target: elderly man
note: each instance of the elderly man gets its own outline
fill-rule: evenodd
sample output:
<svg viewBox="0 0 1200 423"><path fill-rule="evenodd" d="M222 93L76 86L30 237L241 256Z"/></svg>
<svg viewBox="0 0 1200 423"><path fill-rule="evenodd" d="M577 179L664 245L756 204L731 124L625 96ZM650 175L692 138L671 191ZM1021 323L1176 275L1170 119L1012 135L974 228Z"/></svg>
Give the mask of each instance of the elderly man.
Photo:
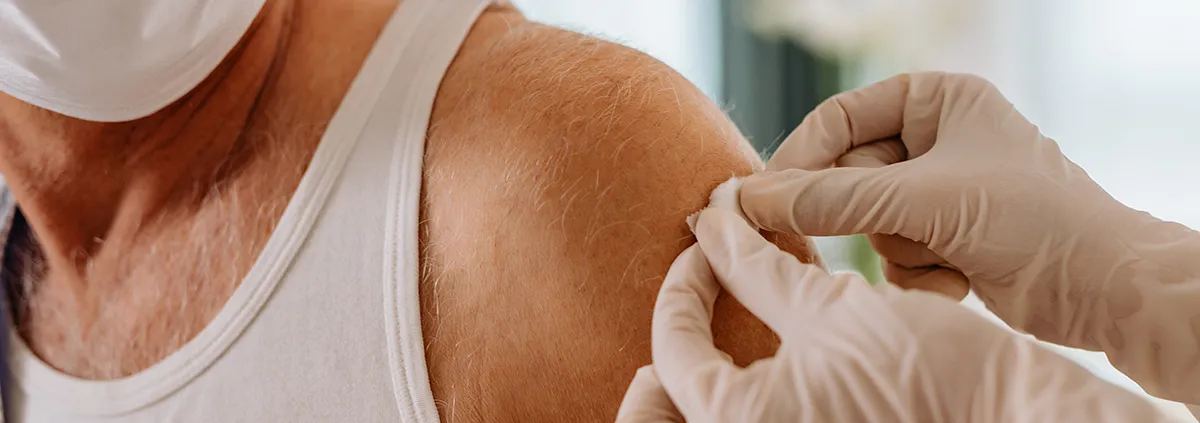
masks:
<svg viewBox="0 0 1200 423"><path fill-rule="evenodd" d="M252 1L217 0L116 2L88 15L43 1L12 3L0 19L0 114L0 170L8 183L3 275L13 327L7 410L16 422L407 421L610 421L636 368L649 361L649 321L658 286L673 258L692 242L683 218L703 205L716 183L760 166L759 159L720 110L682 77L655 60L624 47L527 21L511 6L478 0L267 0L261 9ZM715 339L740 363L771 354L778 344L772 333L729 299L718 303ZM816 260L806 239L785 236L774 241L807 261ZM130 32L115 25L136 19L140 29L166 38L122 44ZM177 54L171 61L119 56L121 46L136 55ZM188 39L176 49L151 44L171 37ZM148 92L128 102L122 96L134 89Z"/></svg>

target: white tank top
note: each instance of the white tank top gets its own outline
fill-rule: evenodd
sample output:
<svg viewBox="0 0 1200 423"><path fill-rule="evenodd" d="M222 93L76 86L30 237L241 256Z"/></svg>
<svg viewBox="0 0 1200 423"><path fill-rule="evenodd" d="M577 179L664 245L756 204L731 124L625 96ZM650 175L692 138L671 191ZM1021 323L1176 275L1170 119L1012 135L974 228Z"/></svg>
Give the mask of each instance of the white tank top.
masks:
<svg viewBox="0 0 1200 423"><path fill-rule="evenodd" d="M418 220L424 141L432 106L440 81L468 31L489 0L404 0L388 23L328 127L305 175L260 257L214 320L180 350L140 373L113 381L85 381L58 372L33 355L10 325L8 411L15 422L99 423L104 422L389 422L422 423L439 421L428 379L421 332L418 292Z"/></svg>

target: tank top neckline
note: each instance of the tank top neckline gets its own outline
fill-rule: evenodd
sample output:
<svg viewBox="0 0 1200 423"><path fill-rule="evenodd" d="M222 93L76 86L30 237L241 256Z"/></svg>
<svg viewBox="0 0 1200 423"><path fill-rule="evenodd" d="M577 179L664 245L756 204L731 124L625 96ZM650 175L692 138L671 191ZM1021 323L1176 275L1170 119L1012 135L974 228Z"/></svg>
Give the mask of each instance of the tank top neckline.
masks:
<svg viewBox="0 0 1200 423"><path fill-rule="evenodd" d="M77 415L109 416L127 413L160 400L190 382L221 356L251 323L270 297L310 232L370 117L380 95L379 87L386 83L401 56L399 52L413 39L418 26L397 24L398 21L413 22L438 7L441 0L403 0L384 29L323 134L308 168L262 252L218 314L192 339L161 361L142 371L123 378L101 381L80 379L61 372L45 363L32 352L11 323L6 326L11 345L7 357L15 389L23 390L42 401L49 401ZM0 233L7 233L15 211L15 202L7 201L5 210L0 211L6 218Z"/></svg>
<svg viewBox="0 0 1200 423"><path fill-rule="evenodd" d="M200 373L227 349L250 323L267 301L307 234L357 138L352 136L333 138L330 134L345 133L348 125L334 118L321 141L305 174L268 241L249 271L217 314L195 337L157 363L133 375L111 380L86 380L63 373L48 365L33 353L11 322L6 329L10 338L9 364L15 385L36 397L51 399L80 415L117 415L142 407L167 395L185 384ZM12 223L13 211L11 207L7 212L6 230Z"/></svg>

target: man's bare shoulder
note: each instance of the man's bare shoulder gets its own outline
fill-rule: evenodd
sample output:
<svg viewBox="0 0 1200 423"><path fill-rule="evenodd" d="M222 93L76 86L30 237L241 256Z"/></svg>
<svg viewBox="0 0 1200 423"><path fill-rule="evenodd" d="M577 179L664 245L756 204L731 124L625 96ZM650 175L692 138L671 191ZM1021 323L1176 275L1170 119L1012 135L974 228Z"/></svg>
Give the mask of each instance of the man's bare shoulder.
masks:
<svg viewBox="0 0 1200 423"><path fill-rule="evenodd" d="M709 190L735 174L746 174L761 163L723 112L684 78L665 65L635 50L572 32L528 22L515 13L497 12L483 16L444 79L435 105L426 149L422 215L423 322L434 397L464 399L471 409L453 411L501 421L503 416L522 416L521 421L611 421L624 389L637 366L649 363L649 319L658 287L675 256L693 242L683 219L705 205ZM742 363L772 353L777 343L769 331L732 301L719 302L715 338ZM794 236L783 241L789 250L813 260L805 240Z"/></svg>
<svg viewBox="0 0 1200 423"><path fill-rule="evenodd" d="M436 102L431 138L444 138L456 141L429 146L431 156L504 161L504 174L493 182L507 181L524 176L527 192L564 191L567 195L562 205L552 200L542 206L568 208L567 199L574 206L585 197L615 205L653 198L659 202L653 206L684 212L703 206L706 195L698 195L736 173L745 174L762 163L726 115L693 85L668 66L636 50L596 38L519 19L519 15L499 14L482 19L447 75ZM579 178L590 178L591 186L585 186ZM427 177L437 178L436 168Z"/></svg>
<svg viewBox="0 0 1200 423"><path fill-rule="evenodd" d="M551 211L563 231L575 224L588 231L585 238L592 243L604 234L587 222L569 220L578 212L578 219L601 221L611 218L667 219L652 224L680 228L679 236L687 237L686 228L674 218L704 206L708 190L735 174L744 174L761 167L761 160L719 107L686 79L665 64L639 51L597 38L525 20L516 10L502 9L483 15L445 78L436 101L428 155L432 160L490 162L500 174L487 176L489 187L520 181L522 193L513 194L535 201L534 210ZM647 203L636 215L617 208ZM426 175L433 180L444 177L434 165Z"/></svg>

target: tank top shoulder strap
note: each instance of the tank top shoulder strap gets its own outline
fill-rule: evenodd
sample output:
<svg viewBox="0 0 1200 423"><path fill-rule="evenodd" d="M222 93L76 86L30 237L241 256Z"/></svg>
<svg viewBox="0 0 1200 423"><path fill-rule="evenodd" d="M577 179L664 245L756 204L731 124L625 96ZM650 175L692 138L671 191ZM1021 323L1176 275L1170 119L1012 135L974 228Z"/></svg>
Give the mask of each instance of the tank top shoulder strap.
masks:
<svg viewBox="0 0 1200 423"><path fill-rule="evenodd" d="M383 90L387 95L380 100L372 114L376 116L394 116L397 122L389 185L387 240L384 253L384 295L389 357L392 363L391 378L402 421L408 423L435 423L439 420L428 376L420 321L418 235L420 195L424 145L433 105L440 83L475 21L493 1L489 0L404 0L374 47L382 59L386 57L392 66L385 66L392 74Z"/></svg>

